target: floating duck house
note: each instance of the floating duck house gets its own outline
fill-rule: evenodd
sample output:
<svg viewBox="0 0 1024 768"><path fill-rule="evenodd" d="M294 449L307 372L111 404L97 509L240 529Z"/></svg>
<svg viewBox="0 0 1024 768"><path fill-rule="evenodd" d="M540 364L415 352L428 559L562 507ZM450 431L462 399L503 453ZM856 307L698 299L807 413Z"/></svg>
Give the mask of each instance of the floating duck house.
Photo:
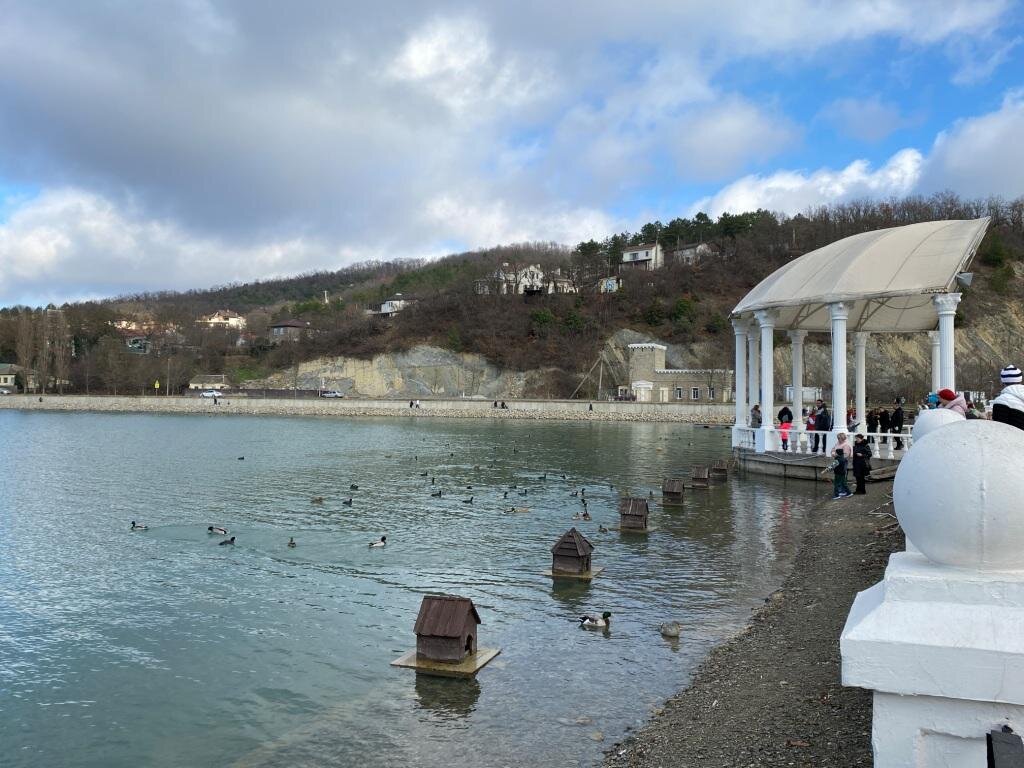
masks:
<svg viewBox="0 0 1024 768"><path fill-rule="evenodd" d="M712 465L710 469L710 474L712 478L721 479L727 478L729 473L729 461L725 459L717 459Z"/></svg>
<svg viewBox="0 0 1024 768"><path fill-rule="evenodd" d="M706 466L694 466L691 470L691 483L693 488L709 488L710 486L709 468Z"/></svg>
<svg viewBox="0 0 1024 768"><path fill-rule="evenodd" d="M665 479L662 484L662 493L666 501L679 503L678 502L682 501L685 484L682 479Z"/></svg>
<svg viewBox="0 0 1024 768"><path fill-rule="evenodd" d="M591 569L591 557L594 547L574 526L564 533L552 548L552 574L572 574L577 575L589 573Z"/></svg>
<svg viewBox="0 0 1024 768"><path fill-rule="evenodd" d="M478 612L470 599L448 595L424 597L414 627L417 638L417 658L448 663L457 663L477 651L477 627L481 622Z"/></svg>
<svg viewBox="0 0 1024 768"><path fill-rule="evenodd" d="M649 506L646 498L638 497L621 498L619 503L620 525L620 530L646 530L648 526Z"/></svg>
<svg viewBox="0 0 1024 768"><path fill-rule="evenodd" d="M500 649L477 648L477 627L482 621L471 599L450 595L436 595L423 598L414 627L417 640L416 648L392 662L392 666L410 668L422 673L454 677L470 677L500 653Z"/></svg>

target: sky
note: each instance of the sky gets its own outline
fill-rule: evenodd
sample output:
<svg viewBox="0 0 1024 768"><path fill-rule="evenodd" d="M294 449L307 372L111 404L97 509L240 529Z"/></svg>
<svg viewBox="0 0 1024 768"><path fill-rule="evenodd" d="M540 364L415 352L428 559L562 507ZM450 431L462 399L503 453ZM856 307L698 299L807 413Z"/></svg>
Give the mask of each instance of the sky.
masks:
<svg viewBox="0 0 1024 768"><path fill-rule="evenodd" d="M763 208L793 214L821 204L951 190L966 197L1024 196L1024 8L1011 0L736 1L578 0L339 2L335 0L171 0L157 1L3 0L0 33L0 305L54 303L148 291L199 288L344 266L372 259L423 258L524 240L571 244L702 211L713 215Z"/></svg>

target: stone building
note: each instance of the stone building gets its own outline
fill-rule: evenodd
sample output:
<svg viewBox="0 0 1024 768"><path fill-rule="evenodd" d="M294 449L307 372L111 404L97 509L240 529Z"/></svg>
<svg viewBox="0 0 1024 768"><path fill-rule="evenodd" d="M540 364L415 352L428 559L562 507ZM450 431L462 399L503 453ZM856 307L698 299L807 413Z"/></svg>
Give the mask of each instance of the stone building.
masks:
<svg viewBox="0 0 1024 768"><path fill-rule="evenodd" d="M618 387L620 399L634 399L639 402L682 402L707 404L728 402L732 391L733 371L726 369L671 369L666 367L665 359L667 346L655 343L637 343L629 345L629 384Z"/></svg>

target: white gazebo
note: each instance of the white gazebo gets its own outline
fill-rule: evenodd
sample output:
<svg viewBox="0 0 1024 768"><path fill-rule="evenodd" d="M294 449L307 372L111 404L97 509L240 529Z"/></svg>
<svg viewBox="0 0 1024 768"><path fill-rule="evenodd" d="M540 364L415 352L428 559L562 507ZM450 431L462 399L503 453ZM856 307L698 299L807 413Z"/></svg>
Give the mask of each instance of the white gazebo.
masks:
<svg viewBox="0 0 1024 768"><path fill-rule="evenodd" d="M736 425L733 431L733 446L752 446L758 453L777 448L772 421L775 412L773 351L775 330L787 330L791 340L794 427L798 427L803 404L803 344L808 331L832 334L832 395L834 431L845 430L847 391L847 335L853 333L856 421L864 425L866 414L865 350L870 333L928 332L932 343L932 388L955 388L954 363L954 318L961 294L955 291L959 277L969 265L988 227L989 217L976 219L926 222L853 235L799 257L768 276L741 300L731 314L736 339ZM765 423L750 439L748 408L759 402Z"/></svg>

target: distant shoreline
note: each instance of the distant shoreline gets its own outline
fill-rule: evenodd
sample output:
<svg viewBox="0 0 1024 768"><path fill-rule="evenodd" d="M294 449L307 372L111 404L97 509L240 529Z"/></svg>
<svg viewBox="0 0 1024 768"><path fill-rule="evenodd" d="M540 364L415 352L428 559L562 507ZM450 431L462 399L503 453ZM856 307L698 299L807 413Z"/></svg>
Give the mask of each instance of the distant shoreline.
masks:
<svg viewBox="0 0 1024 768"><path fill-rule="evenodd" d="M251 398L228 395L214 403L212 399L193 397L62 395L10 395L0 397L0 410L67 412L161 413L180 414L325 417L340 418L363 417L407 417L524 419L566 421L661 422L706 425L732 425L735 412L732 405L689 405L682 403L649 403L570 400L506 400L508 409L493 408L493 401L470 399L419 399L420 408L409 408L409 400Z"/></svg>

